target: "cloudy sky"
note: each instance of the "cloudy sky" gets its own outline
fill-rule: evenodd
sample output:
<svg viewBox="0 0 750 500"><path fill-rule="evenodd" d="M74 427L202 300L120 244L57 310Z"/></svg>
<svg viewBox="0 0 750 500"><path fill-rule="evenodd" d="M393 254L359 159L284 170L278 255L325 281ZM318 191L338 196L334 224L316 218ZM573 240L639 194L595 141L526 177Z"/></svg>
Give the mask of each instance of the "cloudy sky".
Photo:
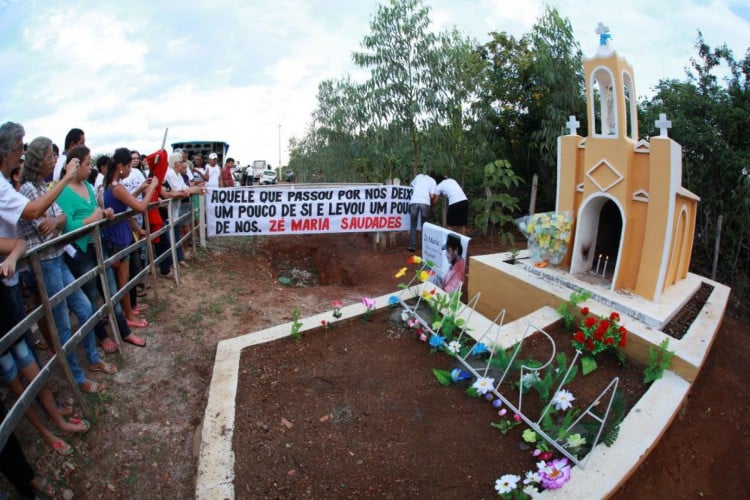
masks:
<svg viewBox="0 0 750 500"><path fill-rule="evenodd" d="M229 154L244 164L262 158L274 165L288 162L287 139L302 136L309 123L319 81L357 73L350 56L358 49L380 0L214 0L210 2L134 0L0 0L0 121L19 121L26 127L27 141L44 134L61 146L68 129L76 126L86 131L87 143L95 153L110 152L121 145L149 153L159 148L165 128L169 128L167 143L190 140L223 140L230 144ZM633 0L629 1L549 0L571 23L585 56L594 55L598 39L593 31L600 20L611 28L615 49L633 65L638 95L648 95L660 78L684 78L684 68L695 54L694 45L699 29L712 47L725 43L734 51L735 59L742 59L750 43L750 0ZM506 31L518 37L528 32L545 7L542 0L427 0L435 31L455 27L480 42L487 42L489 31Z"/></svg>

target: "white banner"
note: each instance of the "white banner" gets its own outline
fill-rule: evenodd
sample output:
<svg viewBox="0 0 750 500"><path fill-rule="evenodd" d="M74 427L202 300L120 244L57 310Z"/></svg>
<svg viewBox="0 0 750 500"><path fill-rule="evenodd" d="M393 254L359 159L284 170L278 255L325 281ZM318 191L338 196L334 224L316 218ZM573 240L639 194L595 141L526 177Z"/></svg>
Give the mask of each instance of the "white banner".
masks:
<svg viewBox="0 0 750 500"><path fill-rule="evenodd" d="M445 228L429 223L424 223L422 230L422 260L434 262L433 270L437 273L429 280L448 292L452 292L461 289L465 276L465 269L469 242L471 238L451 231Z"/></svg>
<svg viewBox="0 0 750 500"><path fill-rule="evenodd" d="M409 201L412 189L408 186L353 185L344 187L279 188L251 187L210 189L206 197L208 236L237 235L277 235L352 232L405 231L409 228Z"/></svg>

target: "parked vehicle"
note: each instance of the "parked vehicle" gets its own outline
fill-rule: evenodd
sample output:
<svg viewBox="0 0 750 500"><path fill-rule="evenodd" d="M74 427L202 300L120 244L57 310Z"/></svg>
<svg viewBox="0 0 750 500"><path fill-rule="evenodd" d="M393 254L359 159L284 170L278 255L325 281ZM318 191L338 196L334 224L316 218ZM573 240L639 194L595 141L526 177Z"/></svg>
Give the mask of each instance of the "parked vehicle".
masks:
<svg viewBox="0 0 750 500"><path fill-rule="evenodd" d="M268 185L269 184L277 184L277 173L273 170L264 170L261 175L260 180L260 184Z"/></svg>
<svg viewBox="0 0 750 500"><path fill-rule="evenodd" d="M285 180L288 182L293 182L294 180L294 172L291 170L287 170L285 174Z"/></svg>
<svg viewBox="0 0 750 500"><path fill-rule="evenodd" d="M254 160L252 166L252 170L254 179L260 182L261 177L264 171L269 169L269 166L265 160Z"/></svg>
<svg viewBox="0 0 750 500"><path fill-rule="evenodd" d="M218 156L218 164L223 165L224 160L227 156L229 145L228 143L221 141L186 141L182 142L176 142L171 144L173 150L179 148L186 152L190 160L197 153L201 153L205 161L210 153L216 153Z"/></svg>

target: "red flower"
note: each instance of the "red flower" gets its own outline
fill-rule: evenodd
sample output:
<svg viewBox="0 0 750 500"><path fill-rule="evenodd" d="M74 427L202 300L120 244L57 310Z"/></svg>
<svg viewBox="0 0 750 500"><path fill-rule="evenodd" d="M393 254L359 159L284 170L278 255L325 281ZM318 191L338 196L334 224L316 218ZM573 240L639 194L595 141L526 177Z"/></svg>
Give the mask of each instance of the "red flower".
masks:
<svg viewBox="0 0 750 500"><path fill-rule="evenodd" d="M605 333L610 326L610 322L604 319L602 319L599 324L597 328L598 329L602 329Z"/></svg>
<svg viewBox="0 0 750 500"><path fill-rule="evenodd" d="M586 341L586 338L582 331L581 332L580 330L576 332L574 336L574 340L578 342L583 343Z"/></svg>
<svg viewBox="0 0 750 500"><path fill-rule="evenodd" d="M625 327L624 326L620 326L619 329L619 333L624 336L627 335L627 331Z"/></svg>
<svg viewBox="0 0 750 500"><path fill-rule="evenodd" d="M596 329L594 333L594 339L600 341L604 338L604 334L606 330L604 330L599 327L599 328Z"/></svg>
<svg viewBox="0 0 750 500"><path fill-rule="evenodd" d="M591 328L596 324L597 320L595 317L590 316L585 318L585 324L586 328Z"/></svg>
<svg viewBox="0 0 750 500"><path fill-rule="evenodd" d="M608 337L604 339L604 344L607 345L612 345L614 342L614 338L612 337Z"/></svg>
<svg viewBox="0 0 750 500"><path fill-rule="evenodd" d="M580 310L581 314L585 316L589 314L589 308L587 307L582 307Z"/></svg>
<svg viewBox="0 0 750 500"><path fill-rule="evenodd" d="M612 312L609 319L614 322L620 321L620 317L618 313L616 312Z"/></svg>
<svg viewBox="0 0 750 500"><path fill-rule="evenodd" d="M325 326L327 323L325 319L321 320L321 325Z"/></svg>
<svg viewBox="0 0 750 500"><path fill-rule="evenodd" d="M592 351L594 350L594 346L595 347L592 339L588 339L587 344L587 348Z"/></svg>
<svg viewBox="0 0 750 500"><path fill-rule="evenodd" d="M618 345L620 347L626 347L627 332L628 331L623 328L621 332L621 337L620 341Z"/></svg>

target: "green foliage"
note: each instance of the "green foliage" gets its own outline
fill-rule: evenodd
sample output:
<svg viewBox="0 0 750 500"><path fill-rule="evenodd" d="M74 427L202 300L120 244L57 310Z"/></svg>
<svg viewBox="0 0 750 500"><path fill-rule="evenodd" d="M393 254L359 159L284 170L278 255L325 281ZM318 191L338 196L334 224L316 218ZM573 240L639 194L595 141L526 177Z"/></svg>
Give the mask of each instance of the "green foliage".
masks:
<svg viewBox="0 0 750 500"><path fill-rule="evenodd" d="M493 422L489 425L494 428L499 430L503 434L505 434L514 428L521 424L521 421L517 422L512 419L506 419L499 422Z"/></svg>
<svg viewBox="0 0 750 500"><path fill-rule="evenodd" d="M560 351L556 356L555 362L551 363L544 371L541 377L537 377L530 386L539 394L541 400L544 405L548 404L552 395L551 391L555 389L562 382L568 369L566 354ZM563 385L567 384L574 379L577 374L577 366L574 366L565 379Z"/></svg>
<svg viewBox="0 0 750 500"><path fill-rule="evenodd" d="M626 414L626 408L627 402L619 387L615 392L607 421L600 437L600 441L609 447L614 443L619 435L619 431ZM582 422L581 425L585 431L584 434L587 441L592 444L601 423L594 421L589 422ZM592 409L591 412L600 418L604 417L603 412L599 412Z"/></svg>
<svg viewBox="0 0 750 500"><path fill-rule="evenodd" d="M300 329L303 323L299 321L300 315L300 310L295 307L292 314L291 335L295 340L302 340L302 334L300 333Z"/></svg>
<svg viewBox="0 0 750 500"><path fill-rule="evenodd" d="M430 322L432 330L439 331L446 338L446 342L450 342L461 330L465 325L465 320L456 317L457 312L462 306L460 299L460 292L457 291L445 294L438 294L429 302L431 309L431 318Z"/></svg>
<svg viewBox="0 0 750 500"><path fill-rule="evenodd" d="M580 289L571 293L569 300L561 303L556 310L562 317L563 323L566 330L572 331L573 327L580 315L578 305L591 297L590 292Z"/></svg>
<svg viewBox="0 0 750 500"><path fill-rule="evenodd" d="M675 353L669 350L669 339L665 339L660 343L659 348L649 347L649 355L648 364L644 370L644 383L648 384L659 379L663 376L663 372L668 368L674 354Z"/></svg>
<svg viewBox="0 0 750 500"><path fill-rule="evenodd" d="M518 198L510 194L511 188L516 187L523 181L513 170L510 163L506 160L501 159L485 165L483 169L484 175L484 185L486 192L486 196L473 201L474 208L477 214L475 220L476 225L482 229L485 235L492 230L498 229L501 243L514 243L512 233L503 229L508 225L512 225L514 220L513 213L518 210Z"/></svg>
<svg viewBox="0 0 750 500"><path fill-rule="evenodd" d="M451 371L447 370L437 369L431 369L434 375L440 384L444 386L448 386L452 385L453 381L451 375Z"/></svg>

